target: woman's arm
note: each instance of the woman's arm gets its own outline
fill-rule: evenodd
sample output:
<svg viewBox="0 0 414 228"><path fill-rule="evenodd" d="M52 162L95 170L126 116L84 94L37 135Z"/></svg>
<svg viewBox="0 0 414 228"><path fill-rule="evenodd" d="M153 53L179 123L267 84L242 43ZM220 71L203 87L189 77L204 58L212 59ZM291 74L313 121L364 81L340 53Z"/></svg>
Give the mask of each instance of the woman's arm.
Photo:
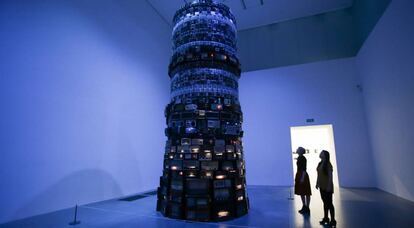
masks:
<svg viewBox="0 0 414 228"><path fill-rule="evenodd" d="M320 163L319 163L316 170L317 174L316 187L316 189L319 189L319 171Z"/></svg>
<svg viewBox="0 0 414 228"><path fill-rule="evenodd" d="M303 183L305 179L306 171L302 171L301 180L300 178L300 183Z"/></svg>
<svg viewBox="0 0 414 228"><path fill-rule="evenodd" d="M319 174L317 177L316 185L316 189L319 189Z"/></svg>
<svg viewBox="0 0 414 228"><path fill-rule="evenodd" d="M330 192L332 192L333 188L332 190L333 186L333 174L331 169L328 174L329 182L327 183L329 183L327 187L327 191Z"/></svg>

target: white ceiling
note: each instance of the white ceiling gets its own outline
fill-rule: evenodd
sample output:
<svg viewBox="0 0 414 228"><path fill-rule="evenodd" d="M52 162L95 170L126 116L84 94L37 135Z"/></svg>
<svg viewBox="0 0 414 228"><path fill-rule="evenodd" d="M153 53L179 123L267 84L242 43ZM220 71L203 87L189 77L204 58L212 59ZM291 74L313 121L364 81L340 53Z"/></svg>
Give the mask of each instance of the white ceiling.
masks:
<svg viewBox="0 0 414 228"><path fill-rule="evenodd" d="M217 0L223 2L230 7L237 20L238 28L240 30L252 28L286 20L304 17L340 9L352 6L354 0ZM147 0L166 22L171 25L172 18L176 10L180 8L184 4L184 0Z"/></svg>

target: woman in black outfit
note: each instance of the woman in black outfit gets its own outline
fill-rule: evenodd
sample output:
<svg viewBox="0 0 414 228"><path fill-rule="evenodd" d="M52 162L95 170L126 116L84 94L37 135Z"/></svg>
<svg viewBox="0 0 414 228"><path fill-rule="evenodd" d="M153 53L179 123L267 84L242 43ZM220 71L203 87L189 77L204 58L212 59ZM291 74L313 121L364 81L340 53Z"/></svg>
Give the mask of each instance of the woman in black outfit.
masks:
<svg viewBox="0 0 414 228"><path fill-rule="evenodd" d="M321 196L324 206L324 218L320 222L321 225L325 225L327 224L335 228L337 223L335 219L335 210L332 202L333 188L333 168L330 162L330 155L328 151L323 150L320 154L321 161L318 165L317 170L317 175L318 173L316 188L317 189L319 188ZM331 220L329 220L328 215L328 211L330 212Z"/></svg>
<svg viewBox="0 0 414 228"><path fill-rule="evenodd" d="M303 147L299 147L296 152L299 156L297 159L297 172L295 178L295 194L301 196L301 198L303 206L301 210L299 210L299 213L303 214L305 213L309 213L310 211L309 207L310 203L311 190L309 178L308 174L306 171L307 161L305 157L303 155L305 154L305 150Z"/></svg>

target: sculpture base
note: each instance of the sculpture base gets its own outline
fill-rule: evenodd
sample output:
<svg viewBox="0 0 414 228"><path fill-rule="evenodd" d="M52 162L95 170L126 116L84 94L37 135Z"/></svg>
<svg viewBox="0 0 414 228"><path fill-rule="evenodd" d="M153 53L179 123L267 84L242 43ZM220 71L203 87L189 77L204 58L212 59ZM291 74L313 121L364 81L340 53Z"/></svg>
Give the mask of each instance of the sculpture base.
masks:
<svg viewBox="0 0 414 228"><path fill-rule="evenodd" d="M236 195L231 196L224 198L218 198L219 194L227 195L227 193L223 194L223 192L230 192L232 191L231 187L227 188L221 184L232 179L218 180L214 180L190 179L190 182L194 181L199 183L203 182L212 184L209 191L206 195L201 193L190 195L185 193L185 191L175 190L170 190L169 197L164 197L165 189L163 186L158 188L158 192L157 211L161 212L164 216L175 219L198 221L202 222L221 221L229 220L237 218L247 214L249 207L249 199L244 197L245 193L244 190L236 191ZM236 197L237 194L244 196ZM218 187L222 188L214 188L214 186ZM162 177L160 178L164 181Z"/></svg>

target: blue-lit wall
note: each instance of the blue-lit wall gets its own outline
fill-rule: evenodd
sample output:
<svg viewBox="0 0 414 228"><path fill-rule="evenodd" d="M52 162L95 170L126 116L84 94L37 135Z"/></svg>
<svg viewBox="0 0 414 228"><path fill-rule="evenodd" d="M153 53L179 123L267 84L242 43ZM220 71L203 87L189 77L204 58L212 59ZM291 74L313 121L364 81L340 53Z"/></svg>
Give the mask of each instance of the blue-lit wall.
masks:
<svg viewBox="0 0 414 228"><path fill-rule="evenodd" d="M239 32L239 44L240 56L243 71L247 71L293 65L354 56L356 52L355 33L352 21L353 21L352 11L349 8L337 11L281 22L247 30L243 30Z"/></svg>
<svg viewBox="0 0 414 228"><path fill-rule="evenodd" d="M393 0L389 7L365 43L357 57L357 64L361 79L363 90L365 107L376 170L379 188L410 200L414 202L414 173L413 169L414 159L413 149L414 145L414 126L413 122L414 112L414 28L414 2L410 0Z"/></svg>
<svg viewBox="0 0 414 228"><path fill-rule="evenodd" d="M243 73L240 82L240 99L244 114L244 143L248 184L261 185L272 185L293 186L293 178L290 127L297 126L311 125L332 124L334 131L338 175L340 185L344 187L374 187L376 183L365 118L363 110L362 92L356 87L359 83L354 58L335 60ZM310 124L306 123L306 119L314 118L315 122ZM316 172L316 167L308 167L309 172Z"/></svg>
<svg viewBox="0 0 414 228"><path fill-rule="evenodd" d="M102 200L154 189L158 183L164 148L164 108L169 100L169 82L167 74L168 59L170 54L170 28L145 1L0 1L0 8L0 183L0 223L11 220L85 203Z"/></svg>
<svg viewBox="0 0 414 228"><path fill-rule="evenodd" d="M239 54L242 64L243 71L248 71L314 62L349 57L355 57L365 40L368 36L387 7L391 0L355 0L352 7L296 19L284 21L251 29L239 31Z"/></svg>

